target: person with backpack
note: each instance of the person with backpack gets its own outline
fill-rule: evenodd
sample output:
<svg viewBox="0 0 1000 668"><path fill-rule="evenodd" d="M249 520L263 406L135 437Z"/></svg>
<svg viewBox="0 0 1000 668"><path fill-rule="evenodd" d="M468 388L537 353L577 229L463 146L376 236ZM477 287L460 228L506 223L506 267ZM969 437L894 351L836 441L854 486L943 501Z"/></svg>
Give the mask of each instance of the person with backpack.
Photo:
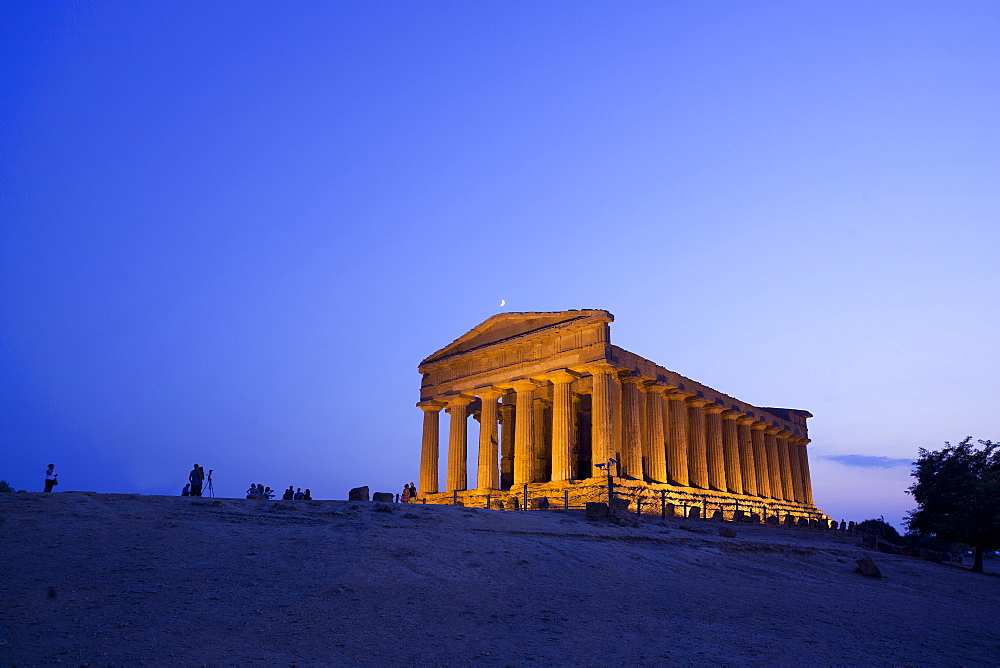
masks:
<svg viewBox="0 0 1000 668"><path fill-rule="evenodd" d="M49 464L46 473L44 493L52 492L53 487L58 484L58 474L54 473L55 464Z"/></svg>

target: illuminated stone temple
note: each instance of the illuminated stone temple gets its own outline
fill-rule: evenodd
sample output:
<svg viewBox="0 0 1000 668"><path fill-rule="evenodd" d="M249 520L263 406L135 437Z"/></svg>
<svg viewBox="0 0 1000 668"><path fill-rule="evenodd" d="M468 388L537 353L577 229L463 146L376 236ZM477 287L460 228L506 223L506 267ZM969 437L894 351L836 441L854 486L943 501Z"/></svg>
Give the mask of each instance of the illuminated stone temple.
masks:
<svg viewBox="0 0 1000 668"><path fill-rule="evenodd" d="M490 318L420 363L423 428L419 481L421 501L498 508L581 506L586 501L607 501L608 462L616 492L633 510L719 517L820 517L813 503L808 457L807 410L756 407L678 374L610 343L611 313L603 310L573 310L558 312L504 313ZM479 421L478 442L469 444L469 417ZM447 413L447 441L439 437L441 412ZM470 454L476 463L474 480L469 472ZM441 481L439 468L447 470Z"/></svg>

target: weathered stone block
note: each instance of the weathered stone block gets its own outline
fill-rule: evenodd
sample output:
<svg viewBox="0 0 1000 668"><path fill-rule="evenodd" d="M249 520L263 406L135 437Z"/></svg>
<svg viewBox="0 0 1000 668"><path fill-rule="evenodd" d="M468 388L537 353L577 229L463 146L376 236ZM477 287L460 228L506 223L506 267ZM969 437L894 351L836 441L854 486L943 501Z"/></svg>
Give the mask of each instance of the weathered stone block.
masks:
<svg viewBox="0 0 1000 668"><path fill-rule="evenodd" d="M619 517L624 516L629 514L629 507L630 503L628 499L618 498L613 499L609 509L609 514L612 516Z"/></svg>
<svg viewBox="0 0 1000 668"><path fill-rule="evenodd" d="M857 572L868 577L877 578L881 578L883 577L879 569L874 561L871 557L864 557L856 561L858 565L856 571Z"/></svg>
<svg viewBox="0 0 1000 668"><path fill-rule="evenodd" d="M378 502L387 502L391 503L394 502L394 494L385 492L376 492L372 494L372 500Z"/></svg>
<svg viewBox="0 0 1000 668"><path fill-rule="evenodd" d="M363 486L361 487L350 489L348 500L353 501L369 501L370 497L369 486Z"/></svg>
<svg viewBox="0 0 1000 668"><path fill-rule="evenodd" d="M715 510L712 515L712 519L715 520L721 521L725 519L723 511L721 509L719 510Z"/></svg>
<svg viewBox="0 0 1000 668"><path fill-rule="evenodd" d="M608 504L601 502L586 502L586 517L591 518L607 518L609 514Z"/></svg>
<svg viewBox="0 0 1000 668"><path fill-rule="evenodd" d="M544 497L539 497L537 498L533 498L529 500L530 507L534 509L548 509L550 506L548 498Z"/></svg>
<svg viewBox="0 0 1000 668"><path fill-rule="evenodd" d="M882 541L877 541L877 550L884 553L896 555L900 554L900 548L893 544Z"/></svg>
<svg viewBox="0 0 1000 668"><path fill-rule="evenodd" d="M687 517L693 519L699 519L701 516L701 508L698 506L694 506L689 508L688 509L688 513Z"/></svg>

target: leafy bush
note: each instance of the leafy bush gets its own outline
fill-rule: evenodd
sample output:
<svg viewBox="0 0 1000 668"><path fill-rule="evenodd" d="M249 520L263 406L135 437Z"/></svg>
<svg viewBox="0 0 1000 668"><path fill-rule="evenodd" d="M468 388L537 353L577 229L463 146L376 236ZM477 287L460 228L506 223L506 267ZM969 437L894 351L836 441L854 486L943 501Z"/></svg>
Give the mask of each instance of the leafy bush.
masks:
<svg viewBox="0 0 1000 668"><path fill-rule="evenodd" d="M11 493L16 491L6 480L0 480L0 493Z"/></svg>
<svg viewBox="0 0 1000 668"><path fill-rule="evenodd" d="M868 535L873 535L885 541L896 544L901 544L901 537L898 531L890 524L884 520L884 516L877 519L868 519L860 523L856 527L856 531L861 534Z"/></svg>

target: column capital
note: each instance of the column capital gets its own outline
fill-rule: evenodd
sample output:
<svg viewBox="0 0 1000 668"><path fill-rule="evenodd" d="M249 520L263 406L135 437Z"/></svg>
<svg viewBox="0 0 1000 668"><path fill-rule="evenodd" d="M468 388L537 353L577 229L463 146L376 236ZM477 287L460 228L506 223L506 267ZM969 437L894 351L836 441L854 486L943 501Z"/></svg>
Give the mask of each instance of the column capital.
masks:
<svg viewBox="0 0 1000 668"><path fill-rule="evenodd" d="M776 433L777 438L788 439L791 435L792 437L792 433L786 430L781 430Z"/></svg>
<svg viewBox="0 0 1000 668"><path fill-rule="evenodd" d="M554 384L565 384L570 383L579 378L579 375L567 369L557 369L546 373L536 377L536 378L546 380L551 382Z"/></svg>
<svg viewBox="0 0 1000 668"><path fill-rule="evenodd" d="M738 424L743 426L750 425L756 422L756 420L744 414L739 413L736 419Z"/></svg>
<svg viewBox="0 0 1000 668"><path fill-rule="evenodd" d="M533 390L539 387L538 383L529 379L520 379L498 384L493 387L504 389L512 389L519 392L529 390Z"/></svg>
<svg viewBox="0 0 1000 668"><path fill-rule="evenodd" d="M693 396L691 394L675 388L671 388L669 391L665 392L665 396L668 400L681 401L685 401L689 397Z"/></svg>
<svg viewBox="0 0 1000 668"><path fill-rule="evenodd" d="M724 420L738 420L743 416L740 412L730 409L721 411L721 418Z"/></svg>
<svg viewBox="0 0 1000 668"><path fill-rule="evenodd" d="M780 430L779 428L769 425L767 425L765 429L765 434L773 435L777 434Z"/></svg>
<svg viewBox="0 0 1000 668"><path fill-rule="evenodd" d="M463 394L453 395L444 399L448 407L448 408L465 406L471 403L475 400L474 396Z"/></svg>
<svg viewBox="0 0 1000 668"><path fill-rule="evenodd" d="M767 429L768 425L762 422L757 420L753 420L753 421L750 425L751 430L759 431L763 431Z"/></svg>
<svg viewBox="0 0 1000 668"><path fill-rule="evenodd" d="M710 403L704 406L704 412L712 414L719 414L723 413L726 409L722 406L712 403Z"/></svg>
<svg viewBox="0 0 1000 668"><path fill-rule="evenodd" d="M694 396L689 396L685 401L689 407L693 407L700 408L712 403L700 397Z"/></svg>
<svg viewBox="0 0 1000 668"><path fill-rule="evenodd" d="M446 404L443 402L435 400L427 400L416 403L416 406L426 412L438 412L444 408Z"/></svg>
<svg viewBox="0 0 1000 668"><path fill-rule="evenodd" d="M498 388L490 387L479 390L474 390L473 393L474 394L482 399L491 400L489 399L496 400L503 396L504 392Z"/></svg>
<svg viewBox="0 0 1000 668"><path fill-rule="evenodd" d="M613 365L604 361L600 361L578 367L572 370L584 373L588 373L595 376L600 375L610 374L614 373L618 368Z"/></svg>
<svg viewBox="0 0 1000 668"><path fill-rule="evenodd" d="M640 386L649 379L638 374L628 371L619 374L619 381L623 383L635 384Z"/></svg>
<svg viewBox="0 0 1000 668"><path fill-rule="evenodd" d="M640 385L640 389L644 392L649 393L661 393L671 389L665 383L654 380L649 380Z"/></svg>

